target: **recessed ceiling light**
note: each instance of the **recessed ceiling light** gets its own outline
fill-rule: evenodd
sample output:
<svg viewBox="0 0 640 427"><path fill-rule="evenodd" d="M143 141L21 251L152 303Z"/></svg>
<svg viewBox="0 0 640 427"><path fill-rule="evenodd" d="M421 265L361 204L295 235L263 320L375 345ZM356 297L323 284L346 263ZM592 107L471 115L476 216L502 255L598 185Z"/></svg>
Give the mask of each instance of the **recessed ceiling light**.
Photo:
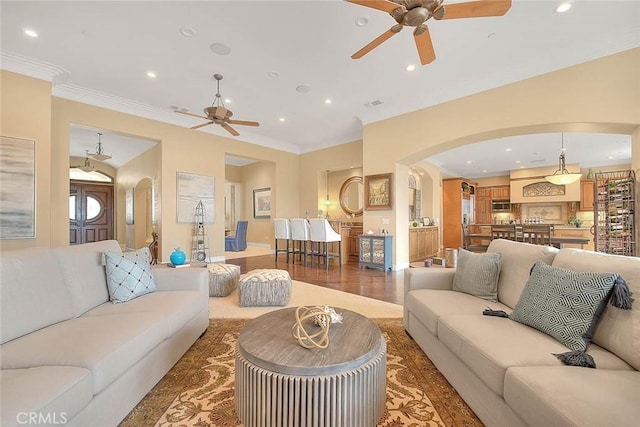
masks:
<svg viewBox="0 0 640 427"><path fill-rule="evenodd" d="M483 173L487 173L487 170L482 170Z"/></svg>
<svg viewBox="0 0 640 427"><path fill-rule="evenodd" d="M516 160L515 163L518 164L522 162L520 160Z"/></svg>
<svg viewBox="0 0 640 427"><path fill-rule="evenodd" d="M505 151L508 152L513 150L510 148L505 148L504 152Z"/></svg>
<svg viewBox="0 0 640 427"><path fill-rule="evenodd" d="M231 103L232 101L228 98L227 98L223 100L225 101L223 102L227 103Z"/></svg>
<svg viewBox="0 0 640 427"><path fill-rule="evenodd" d="M414 64L409 64L411 65L407 65L405 69L406 69L406 71L410 72L415 70L415 68L416 68Z"/></svg>
<svg viewBox="0 0 640 427"><path fill-rule="evenodd" d="M150 78L155 78L157 77L156 73L152 71L149 71L145 74Z"/></svg>
<svg viewBox="0 0 640 427"><path fill-rule="evenodd" d="M332 102L332 100L328 98L324 100L324 103L327 104L331 104Z"/></svg>
<svg viewBox="0 0 640 427"><path fill-rule="evenodd" d="M368 20L366 17L358 16L355 21L355 24L360 27L366 26L368 24Z"/></svg>
<svg viewBox="0 0 640 427"><path fill-rule="evenodd" d="M296 91L300 93L307 93L311 91L311 88L308 86L304 85L300 85L296 87Z"/></svg>
<svg viewBox="0 0 640 427"><path fill-rule="evenodd" d="M30 37L35 38L39 37L39 35L35 30L26 28L26 29L23 30L24 34Z"/></svg>
<svg viewBox="0 0 640 427"><path fill-rule="evenodd" d="M466 163L469 164L473 162L471 160L467 160Z"/></svg>
<svg viewBox="0 0 640 427"><path fill-rule="evenodd" d="M210 45L210 49L215 53L221 55L228 55L231 51L230 47L224 44L220 43L213 43Z"/></svg>
<svg viewBox="0 0 640 427"><path fill-rule="evenodd" d="M562 3L557 7L556 12L561 13L563 13L569 10L572 6L571 2L569 1L567 1Z"/></svg>
<svg viewBox="0 0 640 427"><path fill-rule="evenodd" d="M614 156L608 156L608 159L611 160L615 158Z"/></svg>
<svg viewBox="0 0 640 427"><path fill-rule="evenodd" d="M279 77L279 73L274 71L272 71L268 73L268 76L272 78L276 78Z"/></svg>
<svg viewBox="0 0 640 427"><path fill-rule="evenodd" d="M284 117L280 117L279 120L280 122L284 122L285 120L285 118Z"/></svg>
<svg viewBox="0 0 640 427"><path fill-rule="evenodd" d="M193 28L185 26L181 27L179 29L180 34L181 34L186 37L190 37L194 36L195 32L195 31Z"/></svg>

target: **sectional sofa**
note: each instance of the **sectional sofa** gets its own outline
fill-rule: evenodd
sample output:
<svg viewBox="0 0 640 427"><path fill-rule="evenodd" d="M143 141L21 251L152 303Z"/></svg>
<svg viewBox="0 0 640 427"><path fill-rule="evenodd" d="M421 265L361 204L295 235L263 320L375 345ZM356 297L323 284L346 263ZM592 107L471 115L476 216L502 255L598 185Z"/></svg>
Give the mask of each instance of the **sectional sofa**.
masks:
<svg viewBox="0 0 640 427"><path fill-rule="evenodd" d="M123 303L114 304L110 300L102 257L105 252L120 253L120 246L115 240L58 248L35 248L1 253L0 259L1 358L0 365L1 426L27 425L116 426L167 372L207 328L209 320L208 295L208 275L206 269L173 269L162 267L152 269L156 290Z"/></svg>
<svg viewBox="0 0 640 427"><path fill-rule="evenodd" d="M493 302L464 292L454 291L456 270L444 268L414 268L405 270L404 324L407 331L484 423L489 426L637 426L640 419L640 272L640 258L617 256L576 249L560 249L502 240L493 240L487 252L500 254L500 268L497 286L497 301ZM555 338L534 328L508 318L482 315L485 308L512 314L529 279L532 267L537 261L578 272L617 272L626 282L636 299L631 310L622 310L607 303L587 352L595 361L596 369L565 365L554 355L566 353L569 349ZM558 311L546 316L559 316Z"/></svg>

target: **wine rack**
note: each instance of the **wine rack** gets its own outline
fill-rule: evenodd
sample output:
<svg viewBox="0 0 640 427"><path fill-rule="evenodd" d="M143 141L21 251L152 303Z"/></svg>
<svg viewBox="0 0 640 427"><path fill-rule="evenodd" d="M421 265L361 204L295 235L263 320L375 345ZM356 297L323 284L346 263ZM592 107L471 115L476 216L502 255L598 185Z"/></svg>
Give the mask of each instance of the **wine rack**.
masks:
<svg viewBox="0 0 640 427"><path fill-rule="evenodd" d="M626 171L602 172L596 173L594 177L594 227L595 251L619 255L636 256L637 250L635 223L634 219L636 202L635 175L634 170L624 170Z"/></svg>

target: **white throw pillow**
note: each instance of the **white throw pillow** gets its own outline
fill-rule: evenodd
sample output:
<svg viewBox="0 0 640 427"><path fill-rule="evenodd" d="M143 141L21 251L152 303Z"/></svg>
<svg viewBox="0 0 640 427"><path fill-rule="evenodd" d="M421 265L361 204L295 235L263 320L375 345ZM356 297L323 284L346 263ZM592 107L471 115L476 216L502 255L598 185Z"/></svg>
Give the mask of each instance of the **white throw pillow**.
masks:
<svg viewBox="0 0 640 427"><path fill-rule="evenodd" d="M118 253L108 251L104 253L108 288L110 299L113 303L123 303L145 294L156 291L156 287L149 259L149 251L146 247L133 252Z"/></svg>

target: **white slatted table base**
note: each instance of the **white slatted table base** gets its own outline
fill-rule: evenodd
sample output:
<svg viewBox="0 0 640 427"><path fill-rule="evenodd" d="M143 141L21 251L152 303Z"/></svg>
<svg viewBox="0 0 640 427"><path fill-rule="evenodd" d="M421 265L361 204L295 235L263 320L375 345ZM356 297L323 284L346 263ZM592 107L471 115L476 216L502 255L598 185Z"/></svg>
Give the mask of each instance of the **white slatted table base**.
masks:
<svg viewBox="0 0 640 427"><path fill-rule="evenodd" d="M291 375L275 373L259 367L246 360L236 348L235 363L235 411L245 427L280 427L284 426L297 427L371 427L376 425L385 410L386 398L386 343L383 338L379 353L366 363L351 370L332 375L309 376Z"/></svg>

